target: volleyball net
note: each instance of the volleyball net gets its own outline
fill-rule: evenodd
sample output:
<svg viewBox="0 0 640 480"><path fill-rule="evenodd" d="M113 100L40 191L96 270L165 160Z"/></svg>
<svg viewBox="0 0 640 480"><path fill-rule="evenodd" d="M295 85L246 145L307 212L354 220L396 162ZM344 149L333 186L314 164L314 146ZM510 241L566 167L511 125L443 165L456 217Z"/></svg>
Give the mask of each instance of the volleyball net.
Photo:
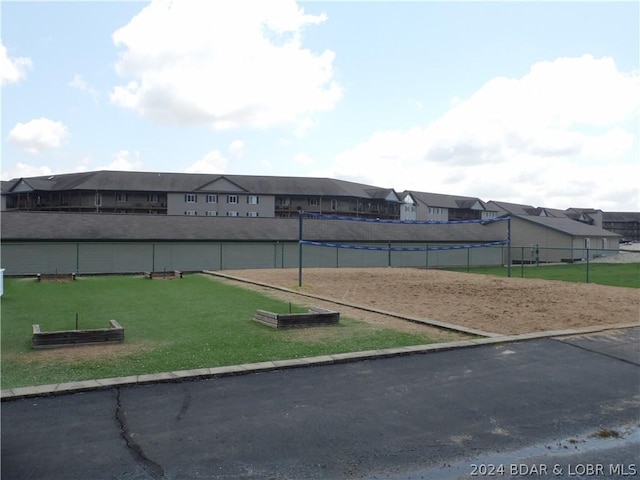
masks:
<svg viewBox="0 0 640 480"><path fill-rule="evenodd" d="M510 245L510 228L509 217L502 217L487 219L457 220L408 220L356 217L300 211L299 216L299 285L302 285L303 247L323 247L336 250L336 257L339 250L370 252L388 252L388 266L391 266L391 252L405 252L409 255L424 252L427 257L427 268L429 251L441 252L478 249L485 249ZM490 231L482 227L506 221L507 227L504 231L496 229ZM366 266L381 266L372 261ZM502 252L498 260L502 263ZM467 254L467 266L469 263L469 254ZM410 263L405 266L418 266Z"/></svg>

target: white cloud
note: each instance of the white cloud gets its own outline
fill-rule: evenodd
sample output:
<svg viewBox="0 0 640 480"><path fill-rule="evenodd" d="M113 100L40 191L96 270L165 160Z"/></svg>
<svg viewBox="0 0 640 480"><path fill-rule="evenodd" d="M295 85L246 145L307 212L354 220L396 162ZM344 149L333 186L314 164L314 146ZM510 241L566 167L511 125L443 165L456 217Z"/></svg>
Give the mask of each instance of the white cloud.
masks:
<svg viewBox="0 0 640 480"><path fill-rule="evenodd" d="M482 198L560 207L577 206L605 208L624 192L628 205L640 206L640 193L637 187L640 169L637 159L640 100L640 76L619 71L611 58L598 59L587 55L577 58L562 58L533 65L527 75L517 79L494 78L467 99L455 99L446 113L432 123L407 130L375 132L367 141L339 154L329 175L382 186L474 196ZM601 205L589 205L595 197Z"/></svg>
<svg viewBox="0 0 640 480"><path fill-rule="evenodd" d="M115 45L123 48L116 66L118 74L133 80L113 88L110 99L114 104L131 109L157 122L181 124L206 124L218 129L245 126L262 128L285 123L305 123L314 112L332 109L341 96L341 88L334 79L333 65L334 53L328 50L316 54L302 47L301 34L304 27L325 22L326 16L306 14L293 0L259 0L228 2L155 0L147 6L126 25L112 34Z"/></svg>
<svg viewBox="0 0 640 480"><path fill-rule="evenodd" d="M27 177L46 176L69 173L70 171L75 172L83 172L88 171L92 161L91 157L87 156L82 156L73 167L68 167L66 163L62 162L56 162L54 166L44 165L33 165L22 162L17 162L8 168L5 162L2 166L2 172L0 176L3 180L7 180L15 178ZM106 167L99 167L102 169L108 168Z"/></svg>
<svg viewBox="0 0 640 480"><path fill-rule="evenodd" d="M302 166L310 166L314 164L315 163L312 157L311 157L307 154L303 152L299 152L301 153L296 154L293 160L295 164Z"/></svg>
<svg viewBox="0 0 640 480"><path fill-rule="evenodd" d="M245 143L241 140L233 140L227 148L227 153L226 157L219 149L211 150L202 158L193 163L184 170L185 173L215 173L220 174L226 172L230 161L238 161L242 159L244 152Z"/></svg>
<svg viewBox="0 0 640 480"><path fill-rule="evenodd" d="M97 100L99 96L99 92L94 87L87 83L87 82L81 75L75 74L72 80L67 85L71 87L87 93L95 100Z"/></svg>
<svg viewBox="0 0 640 480"><path fill-rule="evenodd" d="M228 148L229 154L237 158L243 157L242 156L244 149L244 142L241 140L235 140L230 144Z"/></svg>
<svg viewBox="0 0 640 480"><path fill-rule="evenodd" d="M73 88L76 88L82 91L86 91L88 89L88 85L87 83L81 75L77 74L75 74L73 78L69 83L68 85Z"/></svg>
<svg viewBox="0 0 640 480"><path fill-rule="evenodd" d="M17 162L14 166L6 170L3 168L1 178L4 180L8 180L16 178L30 177L50 175L53 173L52 169L47 166L37 166L19 162Z"/></svg>
<svg viewBox="0 0 640 480"><path fill-rule="evenodd" d="M139 152L130 152L127 150L120 150L114 154L112 162L105 166L98 167L97 170L133 171L139 171L143 169L143 164L140 158Z"/></svg>
<svg viewBox="0 0 640 480"><path fill-rule="evenodd" d="M16 83L24 79L26 75L26 71L33 67L31 59L26 57L9 57L6 47L0 42L0 84L4 85L12 83Z"/></svg>
<svg viewBox="0 0 640 480"><path fill-rule="evenodd" d="M17 123L9 133L7 138L10 143L20 149L32 154L39 154L52 149L60 147L67 139L69 134L67 126L60 122L45 118L39 118L23 123Z"/></svg>
<svg viewBox="0 0 640 480"><path fill-rule="evenodd" d="M224 173L228 163L228 159L221 154L218 150L211 150L203 158L195 162L185 169L185 173Z"/></svg>

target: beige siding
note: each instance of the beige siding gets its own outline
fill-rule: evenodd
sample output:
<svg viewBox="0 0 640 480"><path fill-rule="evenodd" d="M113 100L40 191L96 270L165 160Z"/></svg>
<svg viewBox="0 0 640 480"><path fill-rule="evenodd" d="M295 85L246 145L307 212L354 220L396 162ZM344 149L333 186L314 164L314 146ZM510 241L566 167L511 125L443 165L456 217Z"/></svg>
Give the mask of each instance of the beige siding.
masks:
<svg viewBox="0 0 640 480"><path fill-rule="evenodd" d="M613 254L618 248L617 238L597 236L590 237L576 236L524 220L512 216L511 221L511 258L513 262L518 263L523 260L525 263L578 261L586 259L587 253L585 246L585 238L589 239L589 258ZM489 226L489 228L496 229L501 228L500 222ZM606 250L603 250L603 239L606 239Z"/></svg>
<svg viewBox="0 0 640 480"><path fill-rule="evenodd" d="M571 236L556 230L513 217L511 218L511 254L512 260L518 263L522 260L526 262L559 262L563 259L573 258L573 244Z"/></svg>
<svg viewBox="0 0 640 480"><path fill-rule="evenodd" d="M296 268L298 264L299 246L297 242L61 242L38 242L6 243L2 245L2 267L6 269L5 275L32 275L38 273L66 273L75 272L82 274L138 273L151 270L160 271L166 270L199 271L207 269L280 268ZM414 266L423 268L460 267L467 265L497 265L502 263L502 247L476 248L468 251L460 250L409 252L396 252L343 249L306 245L303 249L303 267L401 267ZM380 243L371 245L387 246Z"/></svg>

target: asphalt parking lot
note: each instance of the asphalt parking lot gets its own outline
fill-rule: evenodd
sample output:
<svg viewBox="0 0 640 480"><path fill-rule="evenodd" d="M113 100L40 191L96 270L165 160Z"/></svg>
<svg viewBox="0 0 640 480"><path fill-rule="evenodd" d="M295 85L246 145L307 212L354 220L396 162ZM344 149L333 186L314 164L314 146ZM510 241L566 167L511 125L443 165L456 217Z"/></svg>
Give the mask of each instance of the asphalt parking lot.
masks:
<svg viewBox="0 0 640 480"><path fill-rule="evenodd" d="M640 478L640 326L581 336L541 339L331 365L325 365L210 379L114 388L64 395L18 399L2 402L1 475L8 479L374 479L499 477L504 478Z"/></svg>

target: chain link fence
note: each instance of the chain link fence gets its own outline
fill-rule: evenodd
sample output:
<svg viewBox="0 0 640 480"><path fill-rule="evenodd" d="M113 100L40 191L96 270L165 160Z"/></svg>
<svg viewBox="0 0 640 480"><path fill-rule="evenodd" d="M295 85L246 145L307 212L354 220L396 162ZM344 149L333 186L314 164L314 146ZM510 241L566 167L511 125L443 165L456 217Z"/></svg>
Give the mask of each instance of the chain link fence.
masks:
<svg viewBox="0 0 640 480"><path fill-rule="evenodd" d="M540 277L539 272L535 271L537 267L557 265L566 265L566 269L558 270L558 279L567 279L589 283L593 282L599 283L598 275L609 275L608 264L637 264L637 273L635 267L630 267L629 274L640 276L640 243L620 245L620 249L572 248L541 247L537 245L523 246L511 246L511 259L512 263L508 269L507 276L526 278L529 277L533 278Z"/></svg>

